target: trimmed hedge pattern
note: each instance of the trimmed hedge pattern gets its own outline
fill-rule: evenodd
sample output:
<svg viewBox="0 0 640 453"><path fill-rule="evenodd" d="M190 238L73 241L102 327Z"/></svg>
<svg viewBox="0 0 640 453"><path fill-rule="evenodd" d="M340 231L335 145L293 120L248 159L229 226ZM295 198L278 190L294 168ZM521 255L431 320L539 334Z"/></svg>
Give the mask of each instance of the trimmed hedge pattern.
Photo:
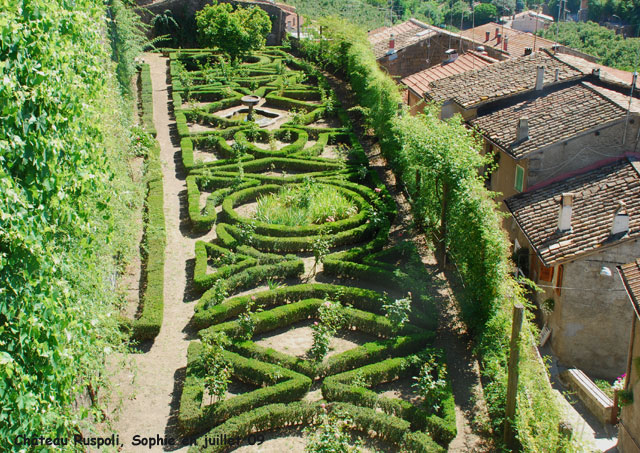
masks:
<svg viewBox="0 0 640 453"><path fill-rule="evenodd" d="M163 321L164 299L164 266L166 241L164 207L163 175L160 160L160 148L158 142L154 139L146 160L146 169L145 180L147 187L144 224L144 241L146 253L143 257L145 264L144 269L145 275L143 279L146 283L140 303L142 307L139 317L133 320L125 318L120 319L124 329L129 331L132 339L139 341L153 340L159 332ZM141 117L145 129L155 137L156 132L153 122L153 107L152 90L149 66L145 64L141 66L140 76L142 113Z"/></svg>
<svg viewBox="0 0 640 453"><path fill-rule="evenodd" d="M361 399L343 389L342 377L358 373L372 373L384 366L389 382L417 372L417 365L404 365L433 342L437 320L426 296L424 269L414 248L404 243L389 248L388 233L396 214L396 205L375 172L368 168L367 159L345 112L319 71L279 49L271 48L246 59L245 64L219 71L215 65L203 70L202 64L219 61L219 55L201 50L170 51L174 109L180 141L182 162L188 173L186 181L189 219L193 232L216 234L214 241L196 241L193 286L201 294L191 323L202 339L207 333L224 333L231 341L225 346L224 357L233 364L233 378L257 389L207 405L202 402L205 392L201 342L195 340L189 347L186 376L179 409L179 425L184 435L217 434L245 437L248 433L297 424L315 424L322 409L318 404L300 403L314 380L324 381L323 391L330 410L346 411L363 434L373 432L387 443L412 451L442 452L456 433L451 391L438 414L394 399L384 399L383 412L375 411L374 392L367 387L357 390L366 396ZM339 221L291 227L260 222L241 214L241 207L283 187L302 183L334 188L358 208L357 213ZM358 331L371 337L369 341L318 362L259 345L253 339L317 319L325 299L339 300L345 321L342 331ZM261 128L251 122L227 118L241 104L240 97L252 93L265 99L259 107L282 115L276 123ZM409 322L399 329L386 318L383 306L388 300L384 288L401 293L412 292L413 311ZM315 263L325 276L336 277L348 284L304 282L310 252L317 253L317 243L325 243L322 259ZM224 447L198 445L191 451L223 451ZM268 282L269 289L237 295ZM381 291L357 287L367 281ZM247 337L247 314L252 326L251 337Z"/></svg>

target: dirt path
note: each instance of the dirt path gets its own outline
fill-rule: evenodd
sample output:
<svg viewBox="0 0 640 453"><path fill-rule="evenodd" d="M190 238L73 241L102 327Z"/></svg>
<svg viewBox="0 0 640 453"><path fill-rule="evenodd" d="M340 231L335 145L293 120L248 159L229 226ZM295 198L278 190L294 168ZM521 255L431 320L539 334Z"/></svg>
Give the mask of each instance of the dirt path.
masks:
<svg viewBox="0 0 640 453"><path fill-rule="evenodd" d="M193 315L195 301L187 284L193 268L195 240L205 238L188 236L189 227L186 223L186 192L185 173L180 162L180 149L176 145L176 128L169 111L169 95L167 83L167 59L157 54L146 54L145 59L150 65L153 88L154 122L157 130L157 139L161 148L161 158L164 181L164 207L166 222L167 243L165 258L164 320L159 334L151 344L141 345L141 352L130 356L131 365L121 370L115 384L123 398L121 409L117 415L116 428L126 452L143 451L163 451L162 446L151 449L141 446L135 447L130 444L135 434L146 437L167 436L179 437L175 429L176 414L186 365L188 344L194 333L188 329L188 324Z"/></svg>
<svg viewBox="0 0 640 453"><path fill-rule="evenodd" d="M409 203L402 191L398 189L397 181L378 145L360 126L363 122L350 113L354 128L368 157L369 165L377 172L396 202L398 209L398 215L390 230L390 244L409 238L416 244L423 263L431 278L432 296L439 308L439 327L435 345L445 351L448 365L448 374L452 385L456 405L457 435L449 445L448 451L458 453L490 452L495 450L490 441L476 432L474 423L478 420L488 420L481 384L479 365L471 350L471 345L464 326L460 319L459 312L453 291L445 274L442 272L430 245L423 234L416 231ZM356 105L353 95L344 82L330 74L324 73L346 110Z"/></svg>

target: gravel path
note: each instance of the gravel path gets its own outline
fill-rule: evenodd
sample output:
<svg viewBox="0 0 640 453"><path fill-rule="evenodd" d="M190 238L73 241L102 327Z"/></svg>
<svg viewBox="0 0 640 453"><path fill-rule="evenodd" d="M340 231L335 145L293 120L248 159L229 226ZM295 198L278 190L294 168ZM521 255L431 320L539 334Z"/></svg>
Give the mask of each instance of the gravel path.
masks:
<svg viewBox="0 0 640 453"><path fill-rule="evenodd" d="M115 427L124 446L123 451L129 452L142 451L166 451L161 447L150 448L130 445L134 435L147 437L168 436L179 438L176 428L177 409L187 360L187 347L194 334L187 326L193 315L195 300L187 283L193 268L195 241L199 239L209 240L216 234L212 232L206 237L191 237L186 219L186 174L180 162L180 150L177 143L175 122L170 115L169 108L170 101L167 82L167 59L157 54L145 54L145 59L150 65L153 88L154 122L157 130L157 139L160 145L164 184L164 207L166 222L167 244L165 253L164 320L159 334L151 344L141 344L141 352L130 356L131 364L120 371L115 384L123 398L121 409Z"/></svg>

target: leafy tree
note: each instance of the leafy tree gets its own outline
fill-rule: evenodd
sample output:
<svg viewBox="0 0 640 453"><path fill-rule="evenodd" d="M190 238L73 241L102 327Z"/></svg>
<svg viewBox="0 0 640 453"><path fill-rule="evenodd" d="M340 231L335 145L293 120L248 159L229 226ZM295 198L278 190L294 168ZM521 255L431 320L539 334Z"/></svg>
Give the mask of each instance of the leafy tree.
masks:
<svg viewBox="0 0 640 453"><path fill-rule="evenodd" d="M554 40L557 38L560 43L600 58L599 63L616 68L629 71L637 70L640 59L640 38L625 38L620 35L616 35L614 31L590 21L585 23L562 22L538 33L543 37Z"/></svg>
<svg viewBox="0 0 640 453"><path fill-rule="evenodd" d="M475 25L477 26L485 24L494 20L498 17L498 12L497 8L494 4L490 3L481 3L475 7Z"/></svg>
<svg viewBox="0 0 640 453"><path fill-rule="evenodd" d="M267 35L271 29L271 22L266 12L260 8L256 7L245 8L239 7L234 10L233 5L226 3L220 4L214 3L207 6L196 14L196 20L198 31L198 38L201 44L210 47L216 47L228 55L234 60L245 53L262 48L265 44Z"/></svg>

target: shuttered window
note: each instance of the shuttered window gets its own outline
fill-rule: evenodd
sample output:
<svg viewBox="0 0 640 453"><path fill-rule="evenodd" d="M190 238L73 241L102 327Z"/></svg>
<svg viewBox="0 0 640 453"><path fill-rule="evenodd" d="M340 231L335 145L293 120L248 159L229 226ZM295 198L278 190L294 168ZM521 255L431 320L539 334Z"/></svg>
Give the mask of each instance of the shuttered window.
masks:
<svg viewBox="0 0 640 453"><path fill-rule="evenodd" d="M562 282L563 278L563 265L559 265L558 268L557 278L555 287L555 291L557 295L561 295Z"/></svg>
<svg viewBox="0 0 640 453"><path fill-rule="evenodd" d="M524 184L524 168L518 165L516 165L515 179L515 183L514 187L518 192L522 192Z"/></svg>
<svg viewBox="0 0 640 453"><path fill-rule="evenodd" d="M554 268L552 267L547 267L541 264L540 269L540 275L539 280L541 281L550 282L552 281Z"/></svg>

